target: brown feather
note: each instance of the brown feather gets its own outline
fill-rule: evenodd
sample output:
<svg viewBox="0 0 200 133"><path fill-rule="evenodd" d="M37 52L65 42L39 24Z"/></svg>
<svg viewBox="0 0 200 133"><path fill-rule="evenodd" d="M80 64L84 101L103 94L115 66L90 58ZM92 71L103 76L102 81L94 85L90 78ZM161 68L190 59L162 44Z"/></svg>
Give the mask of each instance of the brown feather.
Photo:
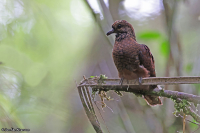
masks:
<svg viewBox="0 0 200 133"><path fill-rule="evenodd" d="M135 35L134 30L131 24L130 24L124 20L117 20L112 26L113 30L112 30L106 34L109 35L113 33L116 33L116 37L114 46L112 54L114 62L117 68L120 79L121 78L129 80L142 78L147 77L156 77L155 69L154 60L153 56L149 49L147 45L137 43ZM160 98L158 97L146 95L144 97L145 99L149 105L153 105L162 104ZM153 89L157 87L156 85L153 85L148 88Z"/></svg>

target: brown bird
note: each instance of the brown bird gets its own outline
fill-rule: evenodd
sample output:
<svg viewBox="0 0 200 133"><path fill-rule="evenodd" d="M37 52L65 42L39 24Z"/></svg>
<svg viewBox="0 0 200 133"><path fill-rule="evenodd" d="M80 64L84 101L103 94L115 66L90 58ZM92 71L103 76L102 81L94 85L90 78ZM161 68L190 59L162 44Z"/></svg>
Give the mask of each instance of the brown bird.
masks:
<svg viewBox="0 0 200 133"><path fill-rule="evenodd" d="M116 34L115 42L112 54L114 62L117 68L120 79L121 77L120 83L122 84L124 79L129 80L138 79L138 80L141 85L142 79L142 78L147 77L156 77L154 61L153 55L151 54L150 50L147 45L137 43L136 38L134 31L134 30L131 24L124 20L116 20L112 26L112 30L107 33L107 36L113 33L117 33ZM162 104L162 103L159 97L155 96L148 95L144 95L145 100L146 100L149 105L154 106L152 105ZM152 85L148 88L153 89L157 87L157 85Z"/></svg>

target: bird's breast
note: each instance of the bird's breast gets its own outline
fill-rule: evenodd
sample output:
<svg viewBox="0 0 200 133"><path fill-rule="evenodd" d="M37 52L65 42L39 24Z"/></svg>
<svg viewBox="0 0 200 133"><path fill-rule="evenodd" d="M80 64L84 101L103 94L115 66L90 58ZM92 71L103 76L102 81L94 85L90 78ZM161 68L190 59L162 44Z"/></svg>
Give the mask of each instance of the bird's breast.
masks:
<svg viewBox="0 0 200 133"><path fill-rule="evenodd" d="M121 45L115 46L114 46L112 54L113 54L113 59L116 66L119 71L125 69L132 71L139 66L139 59L137 49L136 50L133 46L126 44L128 45L119 46Z"/></svg>

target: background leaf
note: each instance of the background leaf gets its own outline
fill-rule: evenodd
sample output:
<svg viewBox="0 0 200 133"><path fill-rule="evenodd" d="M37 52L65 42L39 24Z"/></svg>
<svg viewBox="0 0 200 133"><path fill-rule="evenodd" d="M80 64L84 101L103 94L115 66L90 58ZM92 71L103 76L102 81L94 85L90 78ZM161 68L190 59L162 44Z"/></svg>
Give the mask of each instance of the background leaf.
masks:
<svg viewBox="0 0 200 133"><path fill-rule="evenodd" d="M146 31L144 32L140 33L136 36L140 39L143 40L154 40L158 39L162 37L160 33L156 31Z"/></svg>
<svg viewBox="0 0 200 133"><path fill-rule="evenodd" d="M170 52L170 48L169 43L166 39L166 41L164 41L160 44L160 48L161 54L165 56L166 57L168 57Z"/></svg>

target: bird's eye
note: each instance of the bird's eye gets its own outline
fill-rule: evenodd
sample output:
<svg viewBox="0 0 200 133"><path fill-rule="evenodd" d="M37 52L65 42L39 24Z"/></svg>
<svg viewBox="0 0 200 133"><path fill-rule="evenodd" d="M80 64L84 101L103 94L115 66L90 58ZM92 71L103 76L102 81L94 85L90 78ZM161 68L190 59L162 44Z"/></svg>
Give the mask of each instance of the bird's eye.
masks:
<svg viewBox="0 0 200 133"><path fill-rule="evenodd" d="M121 24L120 23L117 27L119 30L121 28Z"/></svg>

